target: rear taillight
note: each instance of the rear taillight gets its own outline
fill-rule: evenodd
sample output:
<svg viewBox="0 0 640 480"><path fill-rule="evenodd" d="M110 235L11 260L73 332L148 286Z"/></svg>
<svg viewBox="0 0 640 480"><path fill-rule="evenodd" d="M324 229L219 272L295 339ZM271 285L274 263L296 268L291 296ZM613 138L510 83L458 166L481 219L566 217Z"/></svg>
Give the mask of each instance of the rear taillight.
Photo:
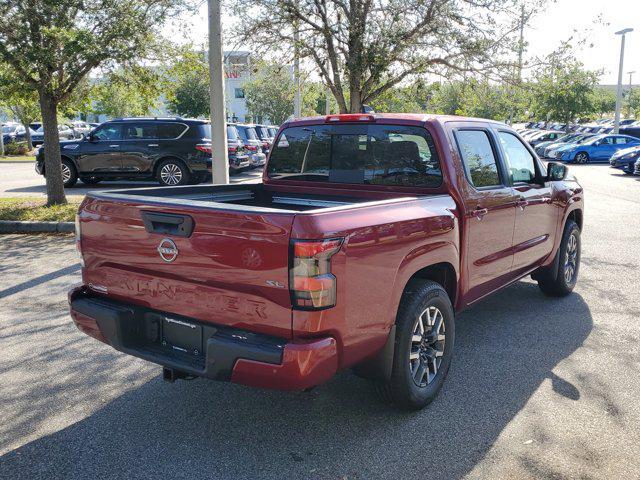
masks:
<svg viewBox="0 0 640 480"><path fill-rule="evenodd" d="M78 214L76 214L75 219L75 240L76 248L80 263L83 268L84 266L84 261L82 253L81 244L81 227L80 218Z"/></svg>
<svg viewBox="0 0 640 480"><path fill-rule="evenodd" d="M343 238L314 241L306 240L292 240L292 264L290 270L290 288L293 306L298 309L311 310L333 307L336 303L336 278L331 272L331 257L341 249Z"/></svg>
<svg viewBox="0 0 640 480"><path fill-rule="evenodd" d="M234 146L230 146L229 145L228 150L231 153L235 153L238 149L238 148Z"/></svg>
<svg viewBox="0 0 640 480"><path fill-rule="evenodd" d="M212 148L211 144L198 144L195 146L196 150L209 154L213 153L212 152Z"/></svg>
<svg viewBox="0 0 640 480"><path fill-rule="evenodd" d="M258 148L257 146L250 145L248 145L247 144L246 149L250 151L255 152L259 149Z"/></svg>

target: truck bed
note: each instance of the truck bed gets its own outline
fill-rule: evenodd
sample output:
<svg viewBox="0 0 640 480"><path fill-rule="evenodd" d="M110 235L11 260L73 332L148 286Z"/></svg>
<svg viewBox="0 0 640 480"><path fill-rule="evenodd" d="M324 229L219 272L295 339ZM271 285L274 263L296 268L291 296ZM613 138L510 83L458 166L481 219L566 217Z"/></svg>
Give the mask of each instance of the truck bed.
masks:
<svg viewBox="0 0 640 480"><path fill-rule="evenodd" d="M382 203L391 203L416 197L405 197L387 198L383 195L378 198L360 198L353 196L322 195L291 193L283 193L267 189L263 184L244 184L240 185L205 185L178 187L160 187L142 188L104 192L91 192L89 196L100 199L107 199L179 206L199 207L229 210L238 210L250 212L290 213L303 212L315 213L329 209L333 210L351 207L360 204L367 205L374 205Z"/></svg>

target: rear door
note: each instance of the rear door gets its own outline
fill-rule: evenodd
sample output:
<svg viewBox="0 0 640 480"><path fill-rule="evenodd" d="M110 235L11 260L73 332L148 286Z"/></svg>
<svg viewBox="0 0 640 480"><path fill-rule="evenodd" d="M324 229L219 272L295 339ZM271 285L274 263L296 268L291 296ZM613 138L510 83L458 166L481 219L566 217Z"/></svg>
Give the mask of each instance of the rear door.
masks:
<svg viewBox="0 0 640 480"><path fill-rule="evenodd" d="M551 204L552 191L550 183L543 180L545 173L542 166L531 152L512 131L497 129L497 136L499 140L500 148L508 174L510 182L516 195L515 224L513 239L514 256L512 269L516 275L521 270L525 270L548 256L552 251L559 210Z"/></svg>
<svg viewBox="0 0 640 480"><path fill-rule="evenodd" d="M127 122L122 124L123 139L121 143L120 153L120 157L123 173L139 174L148 173L152 168L154 155L158 150L158 133L157 124L153 122L141 122Z"/></svg>
<svg viewBox="0 0 640 480"><path fill-rule="evenodd" d="M502 285L510 274L513 260L512 249L516 202L514 191L509 184L499 159L497 142L491 129L474 124L462 125L454 129L454 135L465 172L468 183L465 187L464 212L466 228L465 256L468 277L469 303L491 292Z"/></svg>

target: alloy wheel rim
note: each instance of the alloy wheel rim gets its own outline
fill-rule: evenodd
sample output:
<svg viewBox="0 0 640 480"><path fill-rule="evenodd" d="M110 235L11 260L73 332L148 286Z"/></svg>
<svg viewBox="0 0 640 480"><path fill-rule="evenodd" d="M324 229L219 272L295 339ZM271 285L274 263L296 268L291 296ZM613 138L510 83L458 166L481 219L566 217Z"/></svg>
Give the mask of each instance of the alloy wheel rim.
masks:
<svg viewBox="0 0 640 480"><path fill-rule="evenodd" d="M411 339L411 343L409 359L409 369L414 383L419 387L425 387L433 381L439 371L444 353L445 345L445 327L443 314L436 306L430 306L419 315L415 322Z"/></svg>
<svg viewBox="0 0 640 480"><path fill-rule="evenodd" d="M62 175L63 183L67 183L70 180L71 176L71 171L70 169L67 165L63 164L62 164Z"/></svg>
<svg viewBox="0 0 640 480"><path fill-rule="evenodd" d="M574 279L577 268L578 244L577 237L573 234L571 234L568 240L565 255L564 274L565 282L569 285Z"/></svg>
<svg viewBox="0 0 640 480"><path fill-rule="evenodd" d="M578 163L586 163L586 157L584 153L580 153L576 158Z"/></svg>
<svg viewBox="0 0 640 480"><path fill-rule="evenodd" d="M182 176L182 172L180 168L175 164L168 164L163 166L161 170L161 178L165 184L172 185L176 185L181 182Z"/></svg>

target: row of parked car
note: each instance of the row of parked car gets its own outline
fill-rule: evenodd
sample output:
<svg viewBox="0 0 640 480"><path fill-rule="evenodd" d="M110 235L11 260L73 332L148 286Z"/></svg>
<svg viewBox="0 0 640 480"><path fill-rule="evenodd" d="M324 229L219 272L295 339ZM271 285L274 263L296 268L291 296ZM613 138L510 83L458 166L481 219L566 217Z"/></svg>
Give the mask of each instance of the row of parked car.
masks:
<svg viewBox="0 0 640 480"><path fill-rule="evenodd" d="M212 162L211 126L206 120L176 118L125 118L112 120L101 124L77 139L61 141L62 174L65 187L73 186L79 179L86 184L95 184L104 180L157 180L160 184L170 186L200 183L211 178ZM229 168L232 173L263 166L279 127L269 125L227 123L227 133ZM44 149L39 148L36 154L36 172L45 176Z"/></svg>
<svg viewBox="0 0 640 480"><path fill-rule="evenodd" d="M91 123L80 121L75 121L58 125L58 133L61 140L78 139L100 124L96 123ZM2 132L4 144L9 144L15 142L22 142L26 141L26 129L24 125L16 122L8 122L2 124ZM40 146L44 141L44 133L41 122L34 122L29 125L29 130L33 146Z"/></svg>
<svg viewBox="0 0 640 480"><path fill-rule="evenodd" d="M540 158L569 163L608 163L613 167L621 170L628 174L640 174L640 122L629 119L625 119L620 122L619 134L613 134L612 120L603 120L594 124L580 125L571 125L568 133L565 125L557 123L551 125L539 123L526 124L517 129L521 135L534 149Z"/></svg>

